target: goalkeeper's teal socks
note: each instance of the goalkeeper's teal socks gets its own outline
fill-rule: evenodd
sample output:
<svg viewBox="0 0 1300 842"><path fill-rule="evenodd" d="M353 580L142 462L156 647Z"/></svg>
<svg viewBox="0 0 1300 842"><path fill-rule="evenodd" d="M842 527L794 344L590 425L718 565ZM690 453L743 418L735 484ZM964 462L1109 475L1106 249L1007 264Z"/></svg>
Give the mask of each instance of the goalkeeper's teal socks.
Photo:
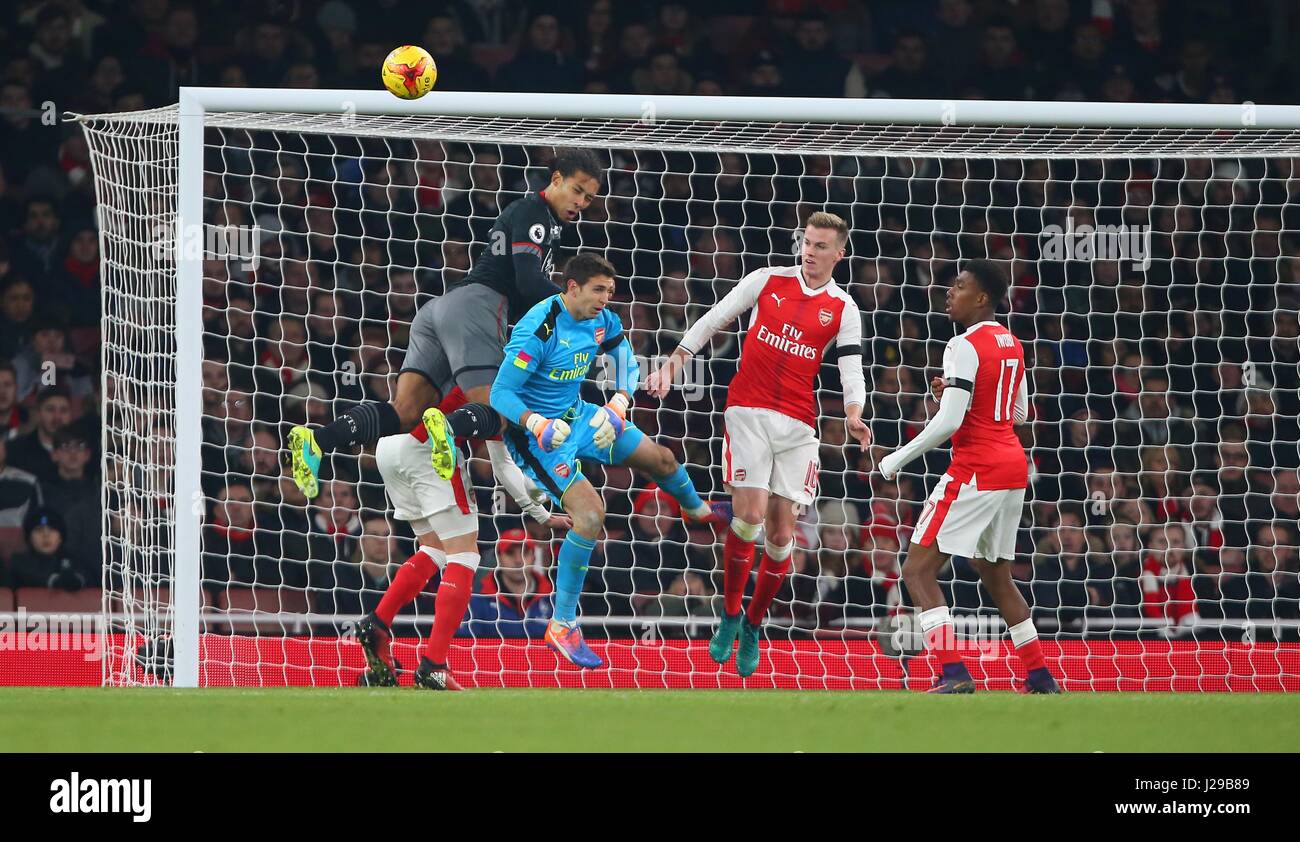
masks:
<svg viewBox="0 0 1300 842"><path fill-rule="evenodd" d="M693 483L683 465L679 464L672 474L665 477L655 479L658 486L668 493L678 502L685 513L697 517L708 514L710 509L703 501L694 487Z"/></svg>
<svg viewBox="0 0 1300 842"><path fill-rule="evenodd" d="M563 541L559 554L556 578L556 599L553 619L568 624L575 622L577 618L577 607L584 585L590 558L595 548L595 541L584 538L574 531L570 530Z"/></svg>

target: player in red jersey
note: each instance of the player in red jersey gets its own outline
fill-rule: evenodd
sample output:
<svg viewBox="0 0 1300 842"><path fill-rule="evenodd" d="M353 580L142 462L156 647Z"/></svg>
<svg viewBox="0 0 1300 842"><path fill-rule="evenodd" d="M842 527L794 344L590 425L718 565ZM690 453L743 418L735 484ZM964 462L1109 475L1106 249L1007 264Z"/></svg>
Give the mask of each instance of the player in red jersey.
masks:
<svg viewBox="0 0 1300 842"><path fill-rule="evenodd" d="M415 687L434 690L461 690L448 668L448 649L469 605L479 561L477 511L464 464L459 453L451 480L441 479L428 456L427 432L422 422L408 433L380 438L374 454L397 520L409 522L420 547L397 571L375 610L357 623L356 636L365 653L369 667L368 682L380 686L396 686L398 665L391 652L391 625L396 614L422 591L436 572L442 573L435 599L433 629L425 643L414 679ZM553 528L571 528L571 519L565 515L551 515L539 501L542 495L532 488L499 439L486 441L495 476L525 514ZM463 391L457 386L439 406L447 414L467 403Z"/></svg>
<svg viewBox="0 0 1300 842"><path fill-rule="evenodd" d="M721 665L730 659L737 636L736 670L743 677L754 673L759 661L759 631L765 614L789 570L797 512L814 501L819 474L817 412L813 383L829 345L837 349L848 431L866 450L871 434L861 416L866 394L861 355L861 315L853 299L832 280L833 267L844 257L848 225L834 213L812 213L805 226L800 266L763 269L750 273L687 332L675 352L647 380L647 392L663 398L687 359L707 347L712 336L747 311L752 311L737 374L729 386L725 413L724 482L732 490L733 516L724 549L725 613L710 646L710 656ZM741 611L743 594L753 566L755 543L761 527L765 529L765 548L756 585L745 615Z"/></svg>
<svg viewBox="0 0 1300 842"><path fill-rule="evenodd" d="M1028 480L1027 457L1013 427L1027 419L1028 398L1022 346L1010 331L995 320L996 308L1008 292L1006 273L990 260L972 260L961 271L946 296L946 313L966 330L949 341L943 356L943 378L935 377L931 387L941 403L937 414L913 440L882 459L878 467L886 479L892 479L905 465L952 437L952 460L917 521L902 573L928 646L942 664L942 675L930 692L971 693L976 687L956 648L954 625L936 576L953 554L969 558L1009 628L1013 644L1029 674L1021 692L1056 693L1060 690L1045 665L1028 605L1012 580L1010 568Z"/></svg>

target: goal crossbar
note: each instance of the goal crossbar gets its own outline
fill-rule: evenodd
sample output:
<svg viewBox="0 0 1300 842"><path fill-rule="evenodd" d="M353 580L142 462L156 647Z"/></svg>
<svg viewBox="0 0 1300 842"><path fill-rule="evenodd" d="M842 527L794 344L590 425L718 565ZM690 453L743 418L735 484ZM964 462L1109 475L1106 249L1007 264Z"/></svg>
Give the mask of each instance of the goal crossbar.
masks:
<svg viewBox="0 0 1300 842"><path fill-rule="evenodd" d="M181 115L192 113L192 109L281 113L344 113L403 116L444 116L561 119L748 121L767 123L838 123L883 125L1012 126L1252 129L1291 129L1300 126L1300 106L1267 104L1129 103L916 99L844 98L651 96L615 94L543 94L500 92L440 92L415 100L398 100L385 91L252 89L205 87L180 88Z"/></svg>

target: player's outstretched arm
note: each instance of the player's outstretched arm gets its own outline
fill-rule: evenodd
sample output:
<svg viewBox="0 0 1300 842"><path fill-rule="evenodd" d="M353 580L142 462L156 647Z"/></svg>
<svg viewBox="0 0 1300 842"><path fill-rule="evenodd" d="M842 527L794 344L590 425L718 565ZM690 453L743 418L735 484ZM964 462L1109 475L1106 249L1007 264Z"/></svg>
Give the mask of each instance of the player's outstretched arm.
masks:
<svg viewBox="0 0 1300 842"><path fill-rule="evenodd" d="M879 466L882 476L891 480L903 466L943 443L959 428L969 408L978 366L978 355L968 341L958 336L948 343L944 353L943 368L945 386L941 393L939 411L913 440L881 460Z"/></svg>
<svg viewBox="0 0 1300 842"><path fill-rule="evenodd" d="M948 440L959 428L969 407L971 394L967 389L950 384L943 392L938 412L915 438L880 461L879 468L885 479L892 479L902 467Z"/></svg>
<svg viewBox="0 0 1300 842"><path fill-rule="evenodd" d="M872 441L872 436L870 428L867 423L862 417L862 405L848 405L845 410L846 418L846 427L850 436L859 443L860 448L863 452L867 451Z"/></svg>
<svg viewBox="0 0 1300 842"><path fill-rule="evenodd" d="M621 320L613 312L608 311L607 336L599 346L599 353L613 360L615 367L615 389L629 399L638 387L641 373L638 360L625 332Z"/></svg>
<svg viewBox="0 0 1300 842"><path fill-rule="evenodd" d="M683 347L678 347L665 361L660 367L649 374L646 380L646 392L653 397L662 399L667 395L676 376L680 372L691 355Z"/></svg>
<svg viewBox="0 0 1300 842"><path fill-rule="evenodd" d="M718 331L731 323L743 313L755 306L769 275L768 270L758 270L747 275L725 296L711 308L687 330L678 347L658 369L647 377L646 390L652 397L661 398L666 396L676 376L684 366L687 359L701 351Z"/></svg>
<svg viewBox="0 0 1300 842"><path fill-rule="evenodd" d="M858 442L862 451L867 451L871 443L871 430L862 417L866 396L865 380L862 361L861 315L856 305L846 304L842 312L840 326L836 340L836 348L839 355L837 361L845 404L846 428L850 436Z"/></svg>
<svg viewBox="0 0 1300 842"><path fill-rule="evenodd" d="M599 352L613 360L615 367L615 387L618 391L590 421L590 426L595 429L593 440L596 446L603 449L611 446L624 429L632 395L635 391L640 377L639 363L629 344L620 319L611 311L606 311L606 337L599 346Z"/></svg>
<svg viewBox="0 0 1300 842"><path fill-rule="evenodd" d="M563 514L552 515L543 502L531 493L528 481L511 457L504 443L496 440L490 440L485 443L495 478L502 487L518 505L523 513L539 523L545 524L553 528L571 528L572 522L568 516Z"/></svg>

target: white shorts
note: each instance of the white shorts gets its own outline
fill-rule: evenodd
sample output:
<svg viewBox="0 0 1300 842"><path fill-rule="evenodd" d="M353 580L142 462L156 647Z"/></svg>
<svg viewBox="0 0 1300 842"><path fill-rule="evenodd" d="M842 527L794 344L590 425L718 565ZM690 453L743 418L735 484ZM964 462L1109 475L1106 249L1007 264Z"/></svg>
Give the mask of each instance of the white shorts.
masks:
<svg viewBox="0 0 1300 842"><path fill-rule="evenodd" d="M1025 489L979 490L974 482L960 483L945 473L928 499L913 533L912 541L928 547L936 542L939 550L946 554L992 561L1014 559L1017 533L1023 509Z"/></svg>
<svg viewBox="0 0 1300 842"><path fill-rule="evenodd" d="M456 472L450 481L442 480L433 468L429 446L407 433L381 438L376 447L376 464L384 480L386 492L392 503L395 518L409 523L417 536L433 532L440 540L477 532L477 511L468 479L468 471L458 464Z"/></svg>
<svg viewBox="0 0 1300 842"><path fill-rule="evenodd" d="M724 411L725 424L723 458L724 482L727 486L760 488L803 505L811 505L815 497L819 473L819 442L815 430L806 424L772 410L746 407L731 407Z"/></svg>

